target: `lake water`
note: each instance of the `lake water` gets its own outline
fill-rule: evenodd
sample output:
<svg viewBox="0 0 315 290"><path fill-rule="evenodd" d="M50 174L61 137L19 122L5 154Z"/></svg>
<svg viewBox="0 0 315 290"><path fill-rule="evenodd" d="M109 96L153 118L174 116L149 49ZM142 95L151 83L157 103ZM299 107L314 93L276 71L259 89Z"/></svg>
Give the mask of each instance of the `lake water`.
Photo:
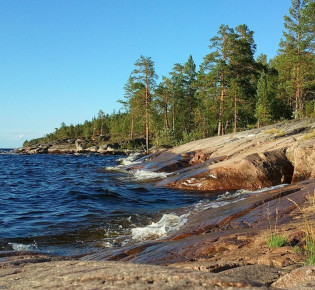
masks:
<svg viewBox="0 0 315 290"><path fill-rule="evenodd" d="M21 155L11 154L7 151L0 153L0 251L15 250L31 250L60 255L73 255L94 252L107 247L117 247L138 240L166 235L169 230L175 230L185 222L186 213L201 205L200 199L205 203L210 203L209 199L199 194L165 188L158 188L154 187L152 178L163 178L163 175L150 177L149 173L139 171L135 174L128 173L122 170L116 170L120 156L86 155Z"/></svg>

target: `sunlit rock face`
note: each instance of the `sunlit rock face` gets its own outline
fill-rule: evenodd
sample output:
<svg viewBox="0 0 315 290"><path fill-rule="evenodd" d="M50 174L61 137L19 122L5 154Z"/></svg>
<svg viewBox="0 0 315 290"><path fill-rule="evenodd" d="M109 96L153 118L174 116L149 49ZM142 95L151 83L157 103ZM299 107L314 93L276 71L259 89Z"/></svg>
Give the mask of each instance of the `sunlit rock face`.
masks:
<svg viewBox="0 0 315 290"><path fill-rule="evenodd" d="M315 118L306 120L294 121L272 125L267 127L194 141L151 156L149 161L142 163L144 169L154 171L171 173L163 180L159 182L157 186L168 186L192 190L211 191L218 191L244 189L253 190L280 184L288 184L309 179L315 177L315 137L313 133L315 129Z"/></svg>

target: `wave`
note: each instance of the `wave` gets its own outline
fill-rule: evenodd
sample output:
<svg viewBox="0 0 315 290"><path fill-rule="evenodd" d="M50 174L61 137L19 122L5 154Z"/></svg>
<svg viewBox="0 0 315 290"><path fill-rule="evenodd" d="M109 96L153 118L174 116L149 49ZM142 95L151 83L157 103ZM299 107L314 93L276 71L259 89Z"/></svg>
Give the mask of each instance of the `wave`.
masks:
<svg viewBox="0 0 315 290"><path fill-rule="evenodd" d="M127 166L138 164L141 162L137 161L138 157L142 154L138 153L133 153L128 156L128 157L116 159L118 160L115 160L121 164L114 166L109 166L104 169L107 171L113 171L124 172L124 173L128 172L126 169Z"/></svg>
<svg viewBox="0 0 315 290"><path fill-rule="evenodd" d="M118 165L116 166L109 166L105 167L105 170L111 172L117 172L128 173L128 171L124 169L124 166L122 165Z"/></svg>
<svg viewBox="0 0 315 290"><path fill-rule="evenodd" d="M130 155L125 158L116 159L122 164L120 165L126 165L124 166L129 165L137 164L140 163L136 160L140 157L138 156L142 156L142 154L140 153L131 153Z"/></svg>
<svg viewBox="0 0 315 290"><path fill-rule="evenodd" d="M160 220L157 223L153 222L149 225L145 227L138 227L131 230L133 240L142 241L150 239L158 238L166 236L170 233L179 230L187 221L187 219L188 215L186 214L179 216L175 214L164 214Z"/></svg>
<svg viewBox="0 0 315 290"><path fill-rule="evenodd" d="M13 243L8 243L12 248L15 251L33 251L38 249L37 243L34 240L33 244L25 244L17 243L11 242Z"/></svg>
<svg viewBox="0 0 315 290"><path fill-rule="evenodd" d="M280 185L274 186L260 189L255 191L251 191L243 189L241 189L231 193L227 191L226 193L220 195L214 200L204 199L193 205L193 208L191 212L192 213L195 211L200 212L200 211L208 209L221 207L231 203L234 203L243 200L252 195L254 195L268 191L281 188L287 185L288 184L282 184Z"/></svg>
<svg viewBox="0 0 315 290"><path fill-rule="evenodd" d="M106 171L110 171L117 172L126 173L130 175L132 181L146 181L158 179L163 179L172 173L160 172L155 172L144 169L130 170L132 164L133 165L141 164L142 158L138 158L143 154L139 153L133 153L128 156L128 157L124 158L121 158L116 161L120 161L120 164L116 166L109 166L105 168ZM126 179L126 177L122 177L122 179Z"/></svg>
<svg viewBox="0 0 315 290"><path fill-rule="evenodd" d="M253 195L268 191L281 188L285 186L287 186L287 184L280 184L282 185L278 185L270 187L263 188L255 191L251 191L243 189L237 190L237 191L232 193L228 192L225 193L218 196L217 201L228 200L239 198L241 198L237 200L243 199L251 195Z"/></svg>
<svg viewBox="0 0 315 290"><path fill-rule="evenodd" d="M155 172L142 169L138 169L134 171L132 170L129 171L125 169L123 165L119 165L117 166L113 166L105 167L106 171L111 171L125 173L130 175L130 179L133 181L146 181L158 179L162 179L166 178L169 174L170 173L162 172ZM124 180L126 179L125 175L124 177L118 178Z"/></svg>
<svg viewBox="0 0 315 290"><path fill-rule="evenodd" d="M166 178L169 174L165 172L154 172L146 170L140 169L139 169L135 171L134 170L133 174L136 180L140 181L156 179L162 179Z"/></svg>

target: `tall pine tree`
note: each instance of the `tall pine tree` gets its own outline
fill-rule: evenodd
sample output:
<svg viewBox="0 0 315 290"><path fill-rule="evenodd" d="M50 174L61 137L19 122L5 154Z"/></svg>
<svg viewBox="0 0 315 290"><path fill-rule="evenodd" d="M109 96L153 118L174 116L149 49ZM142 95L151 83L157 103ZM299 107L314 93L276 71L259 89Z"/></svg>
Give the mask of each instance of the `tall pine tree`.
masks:
<svg viewBox="0 0 315 290"><path fill-rule="evenodd" d="M272 118L271 113L271 105L270 100L268 94L268 89L266 73L262 72L257 85L257 100L255 112L255 116L257 120L258 127L270 124Z"/></svg>
<svg viewBox="0 0 315 290"><path fill-rule="evenodd" d="M154 63L151 59L151 57L145 57L141 55L140 57L135 64L136 68L133 72L134 77L139 83L143 85L145 89L144 92L143 99L144 97L145 111L145 124L146 150L148 153L149 147L149 107L150 103L151 95L154 89L156 83L157 76L155 73Z"/></svg>
<svg viewBox="0 0 315 290"><path fill-rule="evenodd" d="M285 30L283 33L284 38L280 42L280 53L276 59L276 66L279 72L279 77L280 83L279 92L282 98L287 98L287 102L291 105L295 118L302 116L305 102L308 98L314 98L314 78L315 74L314 69L315 65L314 50L314 11L314 0L292 0L292 6L289 10L289 15L284 17L284 24Z"/></svg>

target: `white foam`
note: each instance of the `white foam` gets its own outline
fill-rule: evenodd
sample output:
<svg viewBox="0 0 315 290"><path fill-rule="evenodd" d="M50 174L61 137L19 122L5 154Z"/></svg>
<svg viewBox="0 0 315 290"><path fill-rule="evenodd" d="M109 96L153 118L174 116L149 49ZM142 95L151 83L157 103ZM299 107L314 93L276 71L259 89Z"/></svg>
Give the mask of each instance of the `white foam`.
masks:
<svg viewBox="0 0 315 290"><path fill-rule="evenodd" d="M286 186L289 184L281 184L279 185L278 185L270 187L263 188L256 191L251 192L254 194L263 192L267 191L281 188Z"/></svg>
<svg viewBox="0 0 315 290"><path fill-rule="evenodd" d="M141 241L149 239L162 237L165 236L170 233L177 230L184 225L187 221L187 219L188 215L186 214L179 216L178 216L174 214L164 214L161 219L157 223L153 222L149 225L145 227L141 227L135 228L131 230L132 236L133 239L136 240Z"/></svg>
<svg viewBox="0 0 315 290"><path fill-rule="evenodd" d="M136 161L141 154L142 153L131 153L130 155L125 158L121 158L116 161L118 161L123 165L130 165L140 163Z"/></svg>
<svg viewBox="0 0 315 290"><path fill-rule="evenodd" d="M35 240L33 244L29 244L13 243L7 243L12 247L14 251L33 251L37 249L38 248L36 243Z"/></svg>
<svg viewBox="0 0 315 290"><path fill-rule="evenodd" d="M195 204L194 205L192 210L191 213L209 209L221 207L231 203L233 203L246 199L246 197L264 192L271 190L278 189L283 187L287 185L286 184L283 184L279 185L267 188L260 189L256 191L251 191L243 189L237 190L237 191L233 193L227 192L218 196L216 200L210 200L208 199L202 200Z"/></svg>
<svg viewBox="0 0 315 290"><path fill-rule="evenodd" d="M139 164L139 162L135 160L142 154L138 153L133 153L128 156L129 157L124 158L120 158L116 160L121 163L119 164L121 165L113 166L109 166L105 168L107 171L111 171L128 172L125 170L126 166L135 164Z"/></svg>
<svg viewBox="0 0 315 290"><path fill-rule="evenodd" d="M102 246L105 248L112 248L113 246L113 244L107 241L106 241L102 243Z"/></svg>
<svg viewBox="0 0 315 290"><path fill-rule="evenodd" d="M244 189L240 189L233 193L227 192L221 195L220 194L216 200L217 201L229 200L239 198L239 197L243 198L249 195L255 193Z"/></svg>
<svg viewBox="0 0 315 290"><path fill-rule="evenodd" d="M232 202L228 201L220 201L206 200L202 200L200 201L194 205L193 209L191 213L195 212L199 212L205 210L213 208L217 208L228 204Z"/></svg>
<svg viewBox="0 0 315 290"><path fill-rule="evenodd" d="M159 179L157 178L161 179L166 178L168 174L164 172L154 172L146 170L145 170L140 169L133 172L132 172L136 180L140 181L144 180Z"/></svg>
<svg viewBox="0 0 315 290"><path fill-rule="evenodd" d="M111 166L105 167L105 170L109 171L113 171L118 172L128 173L128 171L123 168L125 166L121 165L116 165L118 166Z"/></svg>

